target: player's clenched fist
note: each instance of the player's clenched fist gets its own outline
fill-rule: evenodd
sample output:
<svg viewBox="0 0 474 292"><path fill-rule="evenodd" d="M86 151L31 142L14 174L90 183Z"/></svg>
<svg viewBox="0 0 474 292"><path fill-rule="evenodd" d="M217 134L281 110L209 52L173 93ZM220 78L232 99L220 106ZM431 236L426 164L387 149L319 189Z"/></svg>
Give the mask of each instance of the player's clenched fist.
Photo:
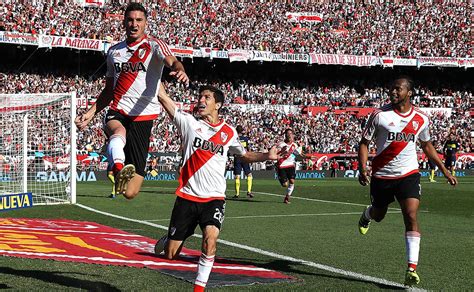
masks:
<svg viewBox="0 0 474 292"><path fill-rule="evenodd" d="M89 112L88 112L84 114L77 117L76 116L75 123L76 125L79 130L83 130L88 124L92 119L94 115L93 114L89 114Z"/></svg>

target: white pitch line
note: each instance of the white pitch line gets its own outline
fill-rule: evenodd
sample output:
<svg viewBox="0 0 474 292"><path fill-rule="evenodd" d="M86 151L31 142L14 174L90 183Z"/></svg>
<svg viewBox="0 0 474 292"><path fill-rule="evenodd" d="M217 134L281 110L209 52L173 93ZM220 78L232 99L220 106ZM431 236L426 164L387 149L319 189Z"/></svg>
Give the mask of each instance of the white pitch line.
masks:
<svg viewBox="0 0 474 292"><path fill-rule="evenodd" d="M263 218L268 218L289 217L296 217L317 216L329 216L350 215L359 215L362 213L360 212L347 212L343 213L325 213L303 214L278 214L260 215L238 216L228 217L230 216L225 216L225 220L230 219L242 219ZM155 222L168 221L171 219L167 218L169 219L157 219L143 220L149 222ZM386 213L400 213L400 211L389 211Z"/></svg>
<svg viewBox="0 0 474 292"><path fill-rule="evenodd" d="M348 202L334 201L325 200L308 198L295 196L291 196L292 199L299 199L303 200L320 202L325 203L340 204L356 206L361 206L365 207L368 205L366 204L352 203ZM252 193L279 197L283 197L286 195L281 195L277 194L262 192L254 192ZM401 211L401 209L397 208L387 208L390 210L394 210ZM161 188L164 189L173 189L175 188L163 187ZM153 187L145 187L148 188L155 188Z"/></svg>
<svg viewBox="0 0 474 292"><path fill-rule="evenodd" d="M295 196L291 196L292 199L297 199L311 201L326 203L339 204L349 205L356 206L362 206L367 207L367 204L352 203L348 202L334 201L325 200L308 198ZM285 197L285 195L281 195L277 194L262 192L252 192L256 194L261 194L271 196L281 197ZM387 208L393 210L401 211L401 209L397 208Z"/></svg>
<svg viewBox="0 0 474 292"><path fill-rule="evenodd" d="M236 243L221 239L217 239L219 243L233 247L276 258L316 268L322 270L369 282L400 288L407 288L405 285L384 279L370 276L337 268L313 262L295 258L271 252L245 245ZM87 210L107 216L141 224L166 230L169 229L165 226L144 221L113 214L95 209L81 204L74 204ZM194 237L202 238L202 236L198 234L193 234ZM418 291L426 291L419 289L412 289Z"/></svg>

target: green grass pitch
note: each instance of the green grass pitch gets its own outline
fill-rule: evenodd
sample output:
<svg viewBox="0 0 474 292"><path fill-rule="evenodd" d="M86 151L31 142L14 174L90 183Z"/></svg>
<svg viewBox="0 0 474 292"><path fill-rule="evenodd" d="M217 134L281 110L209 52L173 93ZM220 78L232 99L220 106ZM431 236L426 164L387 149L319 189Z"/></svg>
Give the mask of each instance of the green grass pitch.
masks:
<svg viewBox="0 0 474 292"><path fill-rule="evenodd" d="M389 213L382 223L373 223L366 237L358 234L357 225L361 212L369 202L369 188L361 186L352 179L298 180L290 206L283 204L283 190L276 180L260 180L254 179L254 199L247 199L243 191L239 200L228 199L226 207L226 217L220 238L226 241L269 252L275 255L255 252L221 243L218 247L217 256L249 262L256 266L273 269L293 276L301 280L295 283L225 287L212 289L222 291L262 291L381 290L398 288L375 283L369 280L344 275L341 271L356 273L402 284L406 265L403 221L397 203L393 203ZM422 200L419 216L422 238L418 272L421 278L420 288L428 290L442 290L465 291L474 289L473 243L474 177L460 178L460 184L453 189L440 178L437 183L428 183L426 178L422 178ZM191 284L162 274L155 270L135 268L0 257L0 289L41 291L62 290L114 291L183 291L193 289ZM145 182L141 193L136 199L128 201L123 198L109 199L110 184L105 182L78 183L78 203L106 213L167 226L175 197L173 193L178 182ZM0 213L0 217L66 219L92 221L137 234L157 239L165 233L164 229L116 218L90 211L75 205L43 206ZM192 237L185 243L188 248L199 249L200 239ZM229 180L227 194L229 198L234 195L234 182ZM317 264L337 269L333 272L320 268ZM316 265L303 264L292 259L302 260ZM242 180L242 190L246 190L246 181Z"/></svg>

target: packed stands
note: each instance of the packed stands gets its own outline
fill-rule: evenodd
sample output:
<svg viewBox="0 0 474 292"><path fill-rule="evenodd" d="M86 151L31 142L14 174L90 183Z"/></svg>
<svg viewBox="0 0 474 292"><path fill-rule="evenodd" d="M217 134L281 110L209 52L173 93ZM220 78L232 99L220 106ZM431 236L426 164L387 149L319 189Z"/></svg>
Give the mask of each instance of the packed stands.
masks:
<svg viewBox="0 0 474 292"><path fill-rule="evenodd" d="M199 1L190 3L186 1L160 1L147 5L150 12L149 23L149 33L167 40L170 44L191 47L210 47L220 49L240 49L296 53L309 53L414 57L421 56L472 57L471 25L472 5L469 1L451 1L447 3L442 1L424 1L394 3L386 2L381 4L341 3L320 3L300 1L289 4L285 2L245 2ZM123 36L121 25L124 6L117 4L109 4L103 8L91 8L76 6L72 3L53 5L48 1L40 1L34 6L30 4L18 5L6 1L0 8L0 31L5 31L64 36L106 40L111 42L121 40ZM311 21L300 18L301 15L312 15Z"/></svg>

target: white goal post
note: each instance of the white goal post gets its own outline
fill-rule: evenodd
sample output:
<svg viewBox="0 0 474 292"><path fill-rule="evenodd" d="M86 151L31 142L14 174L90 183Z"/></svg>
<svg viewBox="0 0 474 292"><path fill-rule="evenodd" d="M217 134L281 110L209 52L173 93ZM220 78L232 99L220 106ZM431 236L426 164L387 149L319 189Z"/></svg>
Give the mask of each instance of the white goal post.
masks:
<svg viewBox="0 0 474 292"><path fill-rule="evenodd" d="M74 204L76 200L76 128L74 124L76 113L76 92L69 93L19 94L0 94L0 195L26 193L32 193L33 205L43 205L69 203Z"/></svg>

